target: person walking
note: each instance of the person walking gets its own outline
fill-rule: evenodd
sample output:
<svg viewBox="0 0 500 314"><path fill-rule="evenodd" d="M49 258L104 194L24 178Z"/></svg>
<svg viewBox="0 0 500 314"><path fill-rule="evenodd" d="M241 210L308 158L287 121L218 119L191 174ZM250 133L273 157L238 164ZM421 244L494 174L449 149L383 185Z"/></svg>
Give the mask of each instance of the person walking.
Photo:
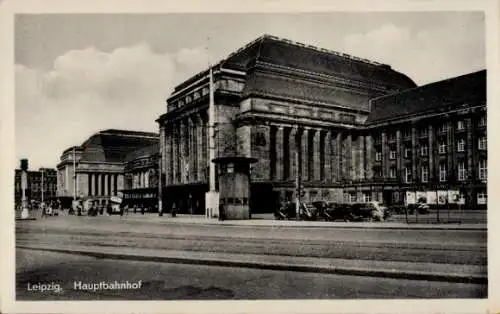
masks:
<svg viewBox="0 0 500 314"><path fill-rule="evenodd" d="M40 206L41 210L41 217L44 218L46 217L46 214L45 203L42 202Z"/></svg>

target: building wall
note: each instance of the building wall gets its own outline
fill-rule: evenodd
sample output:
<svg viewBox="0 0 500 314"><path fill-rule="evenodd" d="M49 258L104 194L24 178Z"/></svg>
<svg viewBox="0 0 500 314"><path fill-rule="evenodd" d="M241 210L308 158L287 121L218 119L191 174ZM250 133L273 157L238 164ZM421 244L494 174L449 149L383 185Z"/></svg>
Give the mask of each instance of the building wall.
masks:
<svg viewBox="0 0 500 314"><path fill-rule="evenodd" d="M479 148L481 138L486 138L486 108L465 109L460 112L443 114L432 117L422 117L400 123L384 125L370 131L375 139L375 155L371 155L368 162L374 164L375 179L396 181L393 188L402 188L407 190L428 191L453 189L462 191L469 206L474 208L478 203L478 194L486 193L487 169L479 166L487 165L487 145L484 141ZM376 157L377 153L382 156L379 161Z"/></svg>

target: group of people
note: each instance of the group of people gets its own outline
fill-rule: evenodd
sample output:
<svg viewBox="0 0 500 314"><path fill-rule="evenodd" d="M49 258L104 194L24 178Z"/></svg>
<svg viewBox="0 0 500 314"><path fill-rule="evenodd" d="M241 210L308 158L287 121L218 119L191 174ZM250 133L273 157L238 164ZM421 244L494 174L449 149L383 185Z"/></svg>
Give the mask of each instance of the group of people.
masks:
<svg viewBox="0 0 500 314"><path fill-rule="evenodd" d="M53 216L57 216L62 207L61 203L58 199L57 201L49 201L48 203L42 202L40 203L39 207L41 210L41 217Z"/></svg>

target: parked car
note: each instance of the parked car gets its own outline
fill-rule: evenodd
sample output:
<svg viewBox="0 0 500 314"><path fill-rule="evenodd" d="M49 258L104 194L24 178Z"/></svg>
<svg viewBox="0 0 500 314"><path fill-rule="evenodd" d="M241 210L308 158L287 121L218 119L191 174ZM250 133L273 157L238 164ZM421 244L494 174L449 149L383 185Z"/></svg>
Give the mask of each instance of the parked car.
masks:
<svg viewBox="0 0 500 314"><path fill-rule="evenodd" d="M286 202L280 206L277 210L274 215L276 220L293 219L297 219L296 208L295 203L291 202ZM315 206L310 203L300 203L299 214L299 219L306 220L317 220L318 211Z"/></svg>
<svg viewBox="0 0 500 314"><path fill-rule="evenodd" d="M341 204L335 203L333 202L317 201L312 203L316 208L318 212L318 216L326 221L334 221L340 219L346 221L350 220L349 212L346 211L346 207Z"/></svg>

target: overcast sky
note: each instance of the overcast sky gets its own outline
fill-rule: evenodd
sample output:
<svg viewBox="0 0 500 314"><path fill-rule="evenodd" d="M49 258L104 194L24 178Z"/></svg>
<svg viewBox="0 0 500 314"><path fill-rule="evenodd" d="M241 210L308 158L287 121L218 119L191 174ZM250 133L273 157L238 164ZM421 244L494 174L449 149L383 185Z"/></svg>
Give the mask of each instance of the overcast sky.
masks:
<svg viewBox="0 0 500 314"><path fill-rule="evenodd" d="M17 15L15 21L16 104L16 158L29 158L31 170L42 166L55 167L63 150L71 145L79 145L88 137L99 130L115 128L158 132L156 118L165 111L165 99L175 86L190 76L206 68L210 58L217 61L247 43L265 33L389 64L396 70L405 73L419 85L471 72L485 68L485 26L483 13L464 13L427 12L423 13L241 14L206 14L108 15L83 14L39 15Z"/></svg>

